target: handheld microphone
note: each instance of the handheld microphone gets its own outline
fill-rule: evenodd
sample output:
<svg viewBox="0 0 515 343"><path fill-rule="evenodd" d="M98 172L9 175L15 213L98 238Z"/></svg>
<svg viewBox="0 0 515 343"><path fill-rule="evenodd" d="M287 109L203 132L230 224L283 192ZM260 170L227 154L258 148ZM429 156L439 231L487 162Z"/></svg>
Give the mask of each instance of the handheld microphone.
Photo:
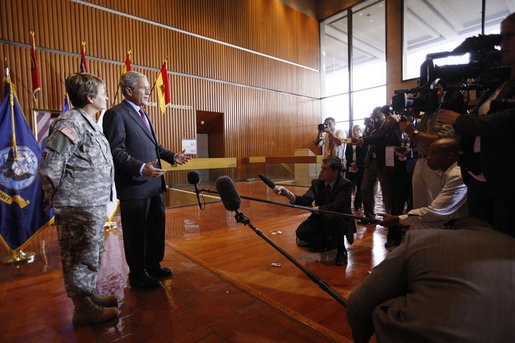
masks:
<svg viewBox="0 0 515 343"><path fill-rule="evenodd" d="M240 207L241 203L241 199L239 194L237 191L233 181L227 176L220 176L216 181L216 188L222 201L225 208L229 211L237 211Z"/></svg>
<svg viewBox="0 0 515 343"><path fill-rule="evenodd" d="M261 174L259 174L259 178L268 186L273 190L275 189L275 183L271 180L265 176ZM284 189L282 189L280 194L281 196L285 196L287 195L287 191Z"/></svg>
<svg viewBox="0 0 515 343"><path fill-rule="evenodd" d="M200 176L198 172L193 170L193 171L188 172L188 176L187 174L189 184L193 184L194 186L197 199L199 207L202 211L201 200L200 202L199 191L197 185L200 181Z"/></svg>

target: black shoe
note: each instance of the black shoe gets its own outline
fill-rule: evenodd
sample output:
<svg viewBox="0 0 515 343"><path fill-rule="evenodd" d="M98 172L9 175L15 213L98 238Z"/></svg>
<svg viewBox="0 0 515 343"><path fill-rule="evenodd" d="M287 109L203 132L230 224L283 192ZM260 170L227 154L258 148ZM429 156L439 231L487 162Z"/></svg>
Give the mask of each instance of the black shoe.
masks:
<svg viewBox="0 0 515 343"><path fill-rule="evenodd" d="M310 247L310 244L302 240L297 237L296 238L296 244L300 247Z"/></svg>
<svg viewBox="0 0 515 343"><path fill-rule="evenodd" d="M344 248L339 248L338 251L335 261L335 265L340 266L347 264L347 250Z"/></svg>
<svg viewBox="0 0 515 343"><path fill-rule="evenodd" d="M152 277L151 277L145 273L139 273L137 274L129 274L129 283L131 288L135 288L152 289L161 287L161 282Z"/></svg>
<svg viewBox="0 0 515 343"><path fill-rule="evenodd" d="M148 269L147 271L148 273L151 277L156 279L159 278L171 277L173 274L172 270L168 268L160 266L158 268L154 269Z"/></svg>
<svg viewBox="0 0 515 343"><path fill-rule="evenodd" d="M389 239L385 244L385 248L390 248L395 246L399 246L400 245L400 241L392 239Z"/></svg>
<svg viewBox="0 0 515 343"><path fill-rule="evenodd" d="M347 231L345 235L349 244L353 244L354 243L354 239L355 225L353 225L349 228L347 228Z"/></svg>

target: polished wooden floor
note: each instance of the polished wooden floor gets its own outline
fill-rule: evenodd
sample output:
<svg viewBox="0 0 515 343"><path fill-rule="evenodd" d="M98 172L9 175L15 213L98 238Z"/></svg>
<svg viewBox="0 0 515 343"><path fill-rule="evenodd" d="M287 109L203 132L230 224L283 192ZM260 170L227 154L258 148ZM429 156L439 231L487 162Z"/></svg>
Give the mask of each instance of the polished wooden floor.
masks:
<svg viewBox="0 0 515 343"><path fill-rule="evenodd" d="M76 328L71 325L73 306L64 289L55 227L51 227L36 235L25 250L37 253L35 262L0 266L0 342L294 342L351 342L351 334L346 319L345 308L317 286L307 276L250 229L236 222L232 213L227 212L221 203L207 203L205 210L200 211L197 205L167 210L166 252L163 264L174 269L174 277L163 281L163 288L151 291L132 290L128 285L119 218L115 217L119 228L107 232L102 268L98 280L98 291L102 294L115 293L120 299L120 315L116 320L96 325ZM370 269L382 261L387 252L384 248L386 230L379 226L358 227L353 246L348 246L350 260L345 267L334 266L335 251L317 253L295 246L295 228L310 213L291 208L243 199L241 210L258 228L298 261L345 297L366 278ZM235 184L241 195L276 201L285 201L273 193L261 182L239 182ZM302 193L306 188L290 187L295 192ZM275 268L272 263L281 264ZM7 253L1 250L2 257Z"/></svg>

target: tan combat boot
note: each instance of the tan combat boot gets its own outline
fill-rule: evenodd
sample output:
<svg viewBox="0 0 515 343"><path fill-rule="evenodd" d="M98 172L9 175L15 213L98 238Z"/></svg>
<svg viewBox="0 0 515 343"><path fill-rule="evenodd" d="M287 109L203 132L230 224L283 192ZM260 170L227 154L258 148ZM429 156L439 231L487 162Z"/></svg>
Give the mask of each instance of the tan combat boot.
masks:
<svg viewBox="0 0 515 343"><path fill-rule="evenodd" d="M89 296L93 303L99 306L106 307L117 307L118 301L118 299L114 294L105 296L103 295L93 294Z"/></svg>
<svg viewBox="0 0 515 343"><path fill-rule="evenodd" d="M72 300L75 306L72 321L73 325L79 326L80 325L87 325L106 321L116 317L118 313L118 309L113 307L109 307L105 308L97 305L93 302L89 296L85 296L78 298L73 298Z"/></svg>

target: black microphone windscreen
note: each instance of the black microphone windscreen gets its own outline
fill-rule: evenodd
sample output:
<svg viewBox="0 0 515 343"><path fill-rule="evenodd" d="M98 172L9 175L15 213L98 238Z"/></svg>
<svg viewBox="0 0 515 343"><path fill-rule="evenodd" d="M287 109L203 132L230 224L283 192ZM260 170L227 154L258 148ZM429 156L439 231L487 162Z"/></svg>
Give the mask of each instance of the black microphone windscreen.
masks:
<svg viewBox="0 0 515 343"><path fill-rule="evenodd" d="M187 175L189 184L193 184L194 185L199 183L200 181L200 176L198 172L194 170L189 172L188 173Z"/></svg>
<svg viewBox="0 0 515 343"><path fill-rule="evenodd" d="M259 178L268 186L273 189L275 188L275 183L271 180L265 176L261 174L259 174Z"/></svg>
<svg viewBox="0 0 515 343"><path fill-rule="evenodd" d="M233 181L227 176L221 176L216 181L216 188L222 200L224 207L229 211L235 211L239 209L241 204L241 199L239 194L237 191Z"/></svg>

